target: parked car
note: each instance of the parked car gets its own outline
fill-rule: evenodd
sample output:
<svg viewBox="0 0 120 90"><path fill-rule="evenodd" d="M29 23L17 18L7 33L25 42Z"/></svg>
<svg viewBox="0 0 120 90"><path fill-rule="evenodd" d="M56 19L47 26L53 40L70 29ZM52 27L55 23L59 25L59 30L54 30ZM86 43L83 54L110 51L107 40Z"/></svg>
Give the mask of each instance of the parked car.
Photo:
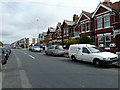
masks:
<svg viewBox="0 0 120 90"><path fill-rule="evenodd" d="M117 63L118 61L118 55L110 52L106 52L99 49L95 46L94 45L86 44L73 44L75 45L70 45L69 50L69 57L73 60L80 60L88 62L91 62L97 66L106 65L112 65Z"/></svg>
<svg viewBox="0 0 120 90"><path fill-rule="evenodd" d="M5 57L7 61L9 57L11 52L6 48L4 46L2 49L2 53L6 56Z"/></svg>
<svg viewBox="0 0 120 90"><path fill-rule="evenodd" d="M41 48L38 46L33 46L31 50L32 51L37 52L41 52Z"/></svg>
<svg viewBox="0 0 120 90"><path fill-rule="evenodd" d="M2 69L2 65L6 64L7 60L6 61L6 56L3 52L1 47L0 50L0 73Z"/></svg>
<svg viewBox="0 0 120 90"><path fill-rule="evenodd" d="M45 52L47 56L48 55L58 55L63 56L65 52L64 51L63 47L60 45L52 45L48 47Z"/></svg>
<svg viewBox="0 0 120 90"><path fill-rule="evenodd" d="M19 46L17 47L16 48L16 49L20 49L23 48Z"/></svg>
<svg viewBox="0 0 120 90"><path fill-rule="evenodd" d="M30 46L29 49L31 52L33 48L33 46Z"/></svg>
<svg viewBox="0 0 120 90"><path fill-rule="evenodd" d="M4 48L8 49L7 50L9 54L10 57L11 52L11 48L8 46Z"/></svg>

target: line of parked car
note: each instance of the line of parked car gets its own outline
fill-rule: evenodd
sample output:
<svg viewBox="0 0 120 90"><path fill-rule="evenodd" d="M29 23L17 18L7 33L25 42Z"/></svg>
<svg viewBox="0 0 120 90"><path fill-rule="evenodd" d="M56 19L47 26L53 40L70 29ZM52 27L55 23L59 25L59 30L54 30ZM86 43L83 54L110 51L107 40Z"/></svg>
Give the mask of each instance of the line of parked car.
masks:
<svg viewBox="0 0 120 90"><path fill-rule="evenodd" d="M104 65L112 65L117 64L119 59L117 54L116 54L109 52L104 51L94 45L86 44L73 44L72 46L71 44L68 50L68 52L65 51L67 50L63 49L64 48L60 45L52 45L46 48L48 49L45 50L45 54L47 55L51 55L55 56L60 55L58 56L63 56L67 53L68 54L69 58L72 58L70 59L74 61L78 60L88 62L94 63L93 64L98 67Z"/></svg>
<svg viewBox="0 0 120 90"><path fill-rule="evenodd" d="M4 47L1 47L0 50L0 73L2 70L2 65L5 65L6 64L9 57L11 53L11 48L8 46Z"/></svg>
<svg viewBox="0 0 120 90"><path fill-rule="evenodd" d="M69 58L72 58L70 59L74 61L78 60L88 62L94 63L93 64L98 67L104 65L112 65L117 64L119 59L118 55L113 53L104 51L94 45L86 44L73 44L72 46L71 44L68 50L66 50L61 46L63 45L51 45L47 47L45 47L45 53L46 55L59 56L63 56L67 54ZM32 51L37 51L41 52L41 48L38 46L30 46L29 50Z"/></svg>

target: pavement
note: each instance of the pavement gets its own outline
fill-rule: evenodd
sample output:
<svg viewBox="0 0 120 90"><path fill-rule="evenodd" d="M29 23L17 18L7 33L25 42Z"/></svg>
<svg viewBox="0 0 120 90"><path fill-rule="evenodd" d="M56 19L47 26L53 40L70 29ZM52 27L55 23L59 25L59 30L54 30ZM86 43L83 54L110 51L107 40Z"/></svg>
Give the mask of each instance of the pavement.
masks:
<svg viewBox="0 0 120 90"><path fill-rule="evenodd" d="M12 52L7 64L4 67L3 74L2 79L3 77L3 83L2 87L5 88L118 88L118 69L120 69L116 67L98 68L94 67L94 65L90 63L82 62L79 61L75 62L69 59L70 58L60 57L47 56L44 52L32 52L28 50L17 49L13 49Z"/></svg>

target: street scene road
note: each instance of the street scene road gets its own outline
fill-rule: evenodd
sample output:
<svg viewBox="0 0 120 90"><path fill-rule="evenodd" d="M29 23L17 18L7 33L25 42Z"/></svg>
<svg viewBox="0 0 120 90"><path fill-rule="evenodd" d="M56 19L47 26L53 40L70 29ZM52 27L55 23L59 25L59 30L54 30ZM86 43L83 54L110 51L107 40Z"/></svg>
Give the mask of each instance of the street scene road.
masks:
<svg viewBox="0 0 120 90"><path fill-rule="evenodd" d="M94 88L98 90L98 88L102 90L106 88L109 90L118 90L120 87L119 81L120 59L120 0L67 0L0 0L0 22L1 20L0 31L0 89L4 90L11 88L12 90L15 88L20 89L29 88L27 89L42 88L77 88L81 90L85 89ZM12 20L11 17L15 17Z"/></svg>
<svg viewBox="0 0 120 90"><path fill-rule="evenodd" d="M2 75L2 88L118 88L118 73L119 67L114 67L116 66L110 67L103 67L99 68L94 66L93 64L79 61L73 61L69 59L71 58L52 56L47 56L43 51L41 52L32 52L27 49L12 49L12 51L11 55L8 60L7 64L3 66Z"/></svg>

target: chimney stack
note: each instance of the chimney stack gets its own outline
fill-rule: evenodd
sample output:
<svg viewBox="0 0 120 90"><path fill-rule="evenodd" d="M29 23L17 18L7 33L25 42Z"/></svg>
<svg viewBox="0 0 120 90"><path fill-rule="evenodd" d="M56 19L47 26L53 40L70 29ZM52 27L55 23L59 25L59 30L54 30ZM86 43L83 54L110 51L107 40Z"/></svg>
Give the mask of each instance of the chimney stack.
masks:
<svg viewBox="0 0 120 90"><path fill-rule="evenodd" d="M104 0L104 2L102 3L109 5L109 6L113 3L109 0Z"/></svg>
<svg viewBox="0 0 120 90"><path fill-rule="evenodd" d="M79 16L78 18L78 15L74 14L73 16L73 20L74 22L78 20Z"/></svg>

